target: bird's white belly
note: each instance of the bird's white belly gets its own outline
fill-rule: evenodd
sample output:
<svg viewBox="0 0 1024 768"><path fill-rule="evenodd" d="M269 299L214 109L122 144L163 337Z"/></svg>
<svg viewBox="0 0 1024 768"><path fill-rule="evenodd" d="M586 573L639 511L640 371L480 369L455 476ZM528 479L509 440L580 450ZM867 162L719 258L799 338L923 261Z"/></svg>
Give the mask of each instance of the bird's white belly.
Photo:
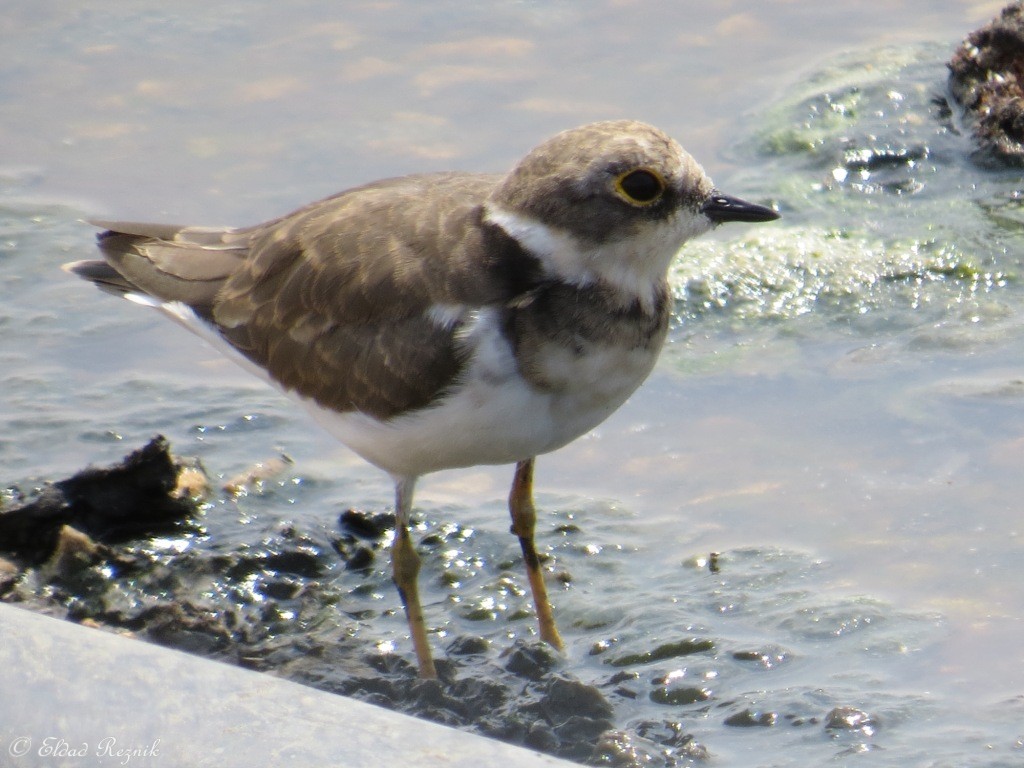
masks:
<svg viewBox="0 0 1024 768"><path fill-rule="evenodd" d="M558 386L539 390L521 376L508 343L499 332L497 320L484 312L475 321L466 338L473 348L473 358L463 378L446 397L431 406L383 422L360 412L339 413L325 409L310 401L303 401L327 430L368 461L396 476L416 476L437 470L483 464L512 463L555 450L597 426L629 397L651 370L658 351L647 349L592 348L582 355L556 351L545 361L546 372L557 374Z"/></svg>

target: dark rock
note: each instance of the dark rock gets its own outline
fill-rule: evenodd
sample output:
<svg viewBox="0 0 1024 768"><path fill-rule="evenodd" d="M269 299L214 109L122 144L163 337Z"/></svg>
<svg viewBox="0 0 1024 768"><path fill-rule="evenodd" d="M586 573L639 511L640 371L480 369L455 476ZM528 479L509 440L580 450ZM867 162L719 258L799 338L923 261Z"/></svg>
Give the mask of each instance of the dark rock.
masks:
<svg viewBox="0 0 1024 768"><path fill-rule="evenodd" d="M355 571L367 570L372 566L375 559L374 551L368 547L364 546L357 546L349 552L345 558L345 569Z"/></svg>
<svg viewBox="0 0 1024 768"><path fill-rule="evenodd" d="M190 653L198 653L202 655L216 657L228 654L234 645L230 630L226 627L221 615L202 610L196 611L193 606L181 606L175 603L162 603L139 615L136 620L141 626L145 636L158 643Z"/></svg>
<svg viewBox="0 0 1024 768"><path fill-rule="evenodd" d="M771 712L759 712L748 709L745 709L727 717L724 721L724 725L732 727L770 727L775 725L778 719L777 713Z"/></svg>
<svg viewBox="0 0 1024 768"><path fill-rule="evenodd" d="M301 550L290 550L267 555L263 559L263 566L268 570L280 573L290 574L307 578L315 578L321 575L323 568L318 556L314 553Z"/></svg>
<svg viewBox="0 0 1024 768"><path fill-rule="evenodd" d="M449 690L453 698L466 703L468 713L483 712L492 712L504 705L509 698L510 692L506 687L494 681L477 678L464 678L454 682Z"/></svg>
<svg viewBox="0 0 1024 768"><path fill-rule="evenodd" d="M652 690L650 694L651 701L660 704L673 706L686 705L706 701L711 697L711 692L705 687L684 685L662 685Z"/></svg>
<svg viewBox="0 0 1024 768"><path fill-rule="evenodd" d="M591 748L590 746L598 741L602 734L612 728L613 724L609 718L598 718L575 715L570 717L562 723L554 728L554 732L562 743L579 743L583 749L582 755L585 757Z"/></svg>
<svg viewBox="0 0 1024 768"><path fill-rule="evenodd" d="M265 596L275 600L289 600L293 599L302 591L302 584L286 579L272 579L263 582L257 586L258 591Z"/></svg>
<svg viewBox="0 0 1024 768"><path fill-rule="evenodd" d="M558 658L555 653L548 645L541 643L528 644L518 641L509 652L505 668L514 675L532 680L539 680L558 664Z"/></svg>
<svg viewBox="0 0 1024 768"><path fill-rule="evenodd" d="M232 632L226 625L223 615L206 607L185 602L181 603L160 603L130 614L114 611L98 617L104 624L130 630L159 644L187 652L214 658L233 660L235 644ZM69 611L69 618L77 618L73 611Z"/></svg>
<svg viewBox="0 0 1024 768"><path fill-rule="evenodd" d="M446 648L448 654L454 656L471 656L484 654L490 649L490 644L487 639L479 636L459 636Z"/></svg>
<svg viewBox="0 0 1024 768"><path fill-rule="evenodd" d="M656 724L649 721L638 723L634 734L628 731L612 730L604 732L587 764L612 766L616 768L645 768L651 766L670 766L693 765L708 760L708 751L690 735L682 732L681 726L677 723ZM670 737L662 739L662 731L666 728L672 733Z"/></svg>
<svg viewBox="0 0 1024 768"><path fill-rule="evenodd" d="M636 731L638 735L660 745L675 748L686 746L693 740L692 734L688 734L684 731L683 726L680 722L663 720L664 721L642 721L636 725Z"/></svg>
<svg viewBox="0 0 1024 768"><path fill-rule="evenodd" d="M108 544L121 542L143 536L160 535L180 530L181 524L197 511L195 500L176 495L175 491L181 467L170 454L168 443L161 435L117 464L104 468L87 468L69 478L44 487L35 500L0 513L0 550L36 565L49 558L56 548L60 530L67 524L97 542Z"/></svg>
<svg viewBox="0 0 1024 768"><path fill-rule="evenodd" d="M771 647L763 650L744 650L736 651L731 654L733 659L743 662L752 662L766 669L771 669L789 661L789 653L781 648Z"/></svg>
<svg viewBox="0 0 1024 768"><path fill-rule="evenodd" d="M525 735L524 744L529 747L542 751L550 752L554 752L557 748L559 744L559 739L549 724L538 720L531 724Z"/></svg>
<svg viewBox="0 0 1024 768"><path fill-rule="evenodd" d="M339 518L339 525L342 530L360 538L373 539L380 539L395 526L395 516L391 513L379 513L373 514L353 509L343 511Z"/></svg>
<svg viewBox="0 0 1024 768"><path fill-rule="evenodd" d="M449 698L445 692L443 684L440 680L434 679L425 680L417 679L410 687L410 692L414 705L419 709L435 710L447 708L449 704Z"/></svg>
<svg viewBox="0 0 1024 768"><path fill-rule="evenodd" d="M662 644L649 651L624 655L607 661L611 666L620 667L646 664L656 661L666 660L699 653L714 651L714 644L711 640L695 638L687 638L681 640Z"/></svg>
<svg viewBox="0 0 1024 768"><path fill-rule="evenodd" d="M827 714L824 728L832 730L858 730L868 734L874 733L878 728L879 724L877 718L862 710L852 707L845 706L834 708Z"/></svg>
<svg viewBox="0 0 1024 768"><path fill-rule="evenodd" d="M639 678L639 673L635 671L628 671L624 670L614 674L607 680L607 685L616 685L629 680L635 680Z"/></svg>
<svg viewBox="0 0 1024 768"><path fill-rule="evenodd" d="M50 580L71 580L84 569L102 560L100 546L85 534L65 524L58 532L54 551L43 567Z"/></svg>
<svg viewBox="0 0 1024 768"><path fill-rule="evenodd" d="M396 654L386 653L371 653L365 655L364 660L370 667L381 673L390 675L400 679L405 678L412 679L416 677L416 668L409 660Z"/></svg>
<svg viewBox="0 0 1024 768"><path fill-rule="evenodd" d="M632 768L650 763L650 757L636 744L634 739L629 733L613 730L605 733L599 740L589 761L592 764L608 766L615 768Z"/></svg>
<svg viewBox="0 0 1024 768"><path fill-rule="evenodd" d="M544 713L550 722L556 724L578 717L583 717L596 720L607 721L613 715L613 708L597 688L578 681L562 677L552 677L548 683L546 692L540 703ZM605 727L611 727L609 722Z"/></svg>
<svg viewBox="0 0 1024 768"><path fill-rule="evenodd" d="M1014 166L1024 166L1024 2L1017 1L1007 6L996 19L968 36L949 63L951 93L973 125L973 134L983 157Z"/></svg>

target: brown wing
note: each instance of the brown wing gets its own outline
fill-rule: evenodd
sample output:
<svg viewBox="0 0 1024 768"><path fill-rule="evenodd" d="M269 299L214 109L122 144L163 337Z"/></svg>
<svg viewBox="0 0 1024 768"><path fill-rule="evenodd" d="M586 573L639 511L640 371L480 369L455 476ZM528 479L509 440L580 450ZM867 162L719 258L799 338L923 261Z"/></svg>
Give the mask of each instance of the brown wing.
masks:
<svg viewBox="0 0 1024 768"><path fill-rule="evenodd" d="M382 181L321 201L272 222L239 231L115 224L99 240L108 262L134 287L165 301L184 301L217 327L222 337L285 387L339 411L359 410L382 419L427 405L452 385L465 361L454 341L456 306L469 310L508 298L508 276L493 268L492 230L480 225L481 205L496 181L493 177L445 174Z"/></svg>

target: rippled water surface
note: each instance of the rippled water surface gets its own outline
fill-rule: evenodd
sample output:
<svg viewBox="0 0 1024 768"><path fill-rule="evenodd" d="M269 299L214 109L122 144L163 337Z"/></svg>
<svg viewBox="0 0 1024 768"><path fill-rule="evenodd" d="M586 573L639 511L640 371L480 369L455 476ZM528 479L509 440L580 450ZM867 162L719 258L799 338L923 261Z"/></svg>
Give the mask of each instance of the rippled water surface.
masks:
<svg viewBox="0 0 1024 768"><path fill-rule="evenodd" d="M672 271L677 310L669 345L651 381L606 425L538 464L539 543L549 553L554 601L569 650L559 669L597 687L612 705L614 726L634 742L633 762L702 763L696 742L720 765L1013 765L1024 762L1024 546L1020 525L1024 454L1024 215L1022 174L979 167L945 97L945 63L961 36L994 15L1000 4L965 2L760 3L362 3L340 10L331 4L67 4L14 1L0 23L0 484L25 488L122 455L161 432L179 454L198 456L212 475L227 478L283 453L295 462L248 496L218 495L202 515L203 537L146 543L150 551L253 552L288 528L319 558L315 608L293 606L276 616L276 633L331 644L340 634L400 660L410 652L380 542L368 571L345 570L330 551L342 509L386 511L392 494L386 478L328 439L292 404L162 319L92 290L58 271L60 263L94 255L88 216L247 224L353 184L385 175L446 168L501 170L546 134L596 118L630 116L652 121L678 137L728 192L777 204L785 217L769 227L730 227L686 248ZM491 643L483 664L534 632L504 505L511 468L480 468L427 477L417 494L427 610L438 650L455 638L481 636ZM288 654L278 673L341 690L345 674ZM194 593L217 607L243 600L246 586L195 578Z"/></svg>

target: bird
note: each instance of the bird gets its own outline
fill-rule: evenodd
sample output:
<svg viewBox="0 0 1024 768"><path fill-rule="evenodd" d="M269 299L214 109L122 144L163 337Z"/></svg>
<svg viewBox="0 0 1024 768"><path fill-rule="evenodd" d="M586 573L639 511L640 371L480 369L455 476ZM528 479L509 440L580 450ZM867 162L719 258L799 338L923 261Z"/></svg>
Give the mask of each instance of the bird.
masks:
<svg viewBox="0 0 1024 768"><path fill-rule="evenodd" d="M164 313L300 401L323 427L365 460L391 475L395 491L395 531L391 546L391 574L405 611L420 678L437 677L417 585L420 562L408 528L417 478L439 470L480 465L515 465L508 499L512 533L519 538L542 641L563 651L534 539L537 515L532 493L535 460L592 430L623 404L651 372L666 337L672 309L668 267L685 242L725 222L765 222L780 218L777 209L720 193L694 158L666 133L638 120L606 120L562 131L537 145L505 174L446 172L406 175L357 186L256 226L229 228L95 221L100 258L69 263L65 269L105 290Z"/></svg>

